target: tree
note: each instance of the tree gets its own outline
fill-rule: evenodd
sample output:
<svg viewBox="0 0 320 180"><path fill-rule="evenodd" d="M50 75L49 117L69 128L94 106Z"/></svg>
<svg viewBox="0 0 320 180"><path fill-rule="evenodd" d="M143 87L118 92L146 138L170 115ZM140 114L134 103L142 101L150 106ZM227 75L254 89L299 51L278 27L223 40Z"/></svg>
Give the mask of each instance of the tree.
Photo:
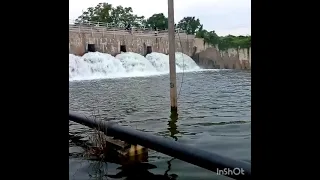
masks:
<svg viewBox="0 0 320 180"><path fill-rule="evenodd" d="M143 26L144 16L138 16L134 14L133 15L133 11L131 7L126 7L118 6L114 8L111 4L105 3L100 3L95 7L90 7L80 16L76 19L77 24L78 23L86 23L90 21L96 22L113 23L114 25L119 27L128 25L129 23L134 27L139 27Z"/></svg>
<svg viewBox="0 0 320 180"><path fill-rule="evenodd" d="M236 45L241 48L247 48L251 47L251 36L239 36L237 37L233 40Z"/></svg>
<svg viewBox="0 0 320 180"><path fill-rule="evenodd" d="M198 38L202 38L204 39L204 43L206 43L216 46L219 42L219 36L214 32L216 31L212 31L208 32L207 30L203 29L203 25L201 25L199 29L196 33L196 37Z"/></svg>
<svg viewBox="0 0 320 180"><path fill-rule="evenodd" d="M129 25L127 24L131 24L134 27L139 27L143 26L143 24L144 16L138 16L134 14L133 15L133 11L131 7L127 7L117 6L116 8L112 8L112 10L110 16L112 23L117 26L119 27Z"/></svg>
<svg viewBox="0 0 320 180"><path fill-rule="evenodd" d="M133 13L133 9L130 7L126 7L120 6L114 7L110 4L106 3L100 3L94 7L90 7L79 16L76 20L76 24L85 23L90 21L97 22L112 23L118 27L125 26L130 24L134 27L141 27L143 26L151 28L155 28L161 30L168 28L168 18L162 13L157 13L153 15L147 19L143 16L139 16ZM209 31L209 30L204 29L199 19L191 16L187 16L180 20L175 26L175 27L186 31L187 34L192 34L199 38L203 38L204 42L214 46L218 46L220 50L226 50L230 48L247 48L251 47L251 36L235 36L231 35L225 36L218 36L214 30Z"/></svg>
<svg viewBox="0 0 320 180"><path fill-rule="evenodd" d="M207 41L208 42L212 45L216 46L217 45L219 44L219 39L220 39L218 35L216 34L214 30L209 32L208 32L206 37Z"/></svg>
<svg viewBox="0 0 320 180"><path fill-rule="evenodd" d="M168 18L163 15L165 14L161 13L157 13L159 14L154 14L146 20L146 25L145 23L146 27L147 27L155 29L155 28L161 30L167 29L168 27Z"/></svg>
<svg viewBox="0 0 320 180"><path fill-rule="evenodd" d="M203 25L201 25L199 29L196 33L195 37L198 38L203 38L204 40L204 44L206 43L210 43L209 42L207 39L208 31L204 29L203 30Z"/></svg>
<svg viewBox="0 0 320 180"><path fill-rule="evenodd" d="M199 30L201 26L200 21L199 19L195 19L195 17L184 17L183 19L179 21L177 27L181 29L186 31L187 34L195 34L197 30Z"/></svg>
<svg viewBox="0 0 320 180"><path fill-rule="evenodd" d="M219 49L221 50L225 50L231 48L237 48L235 49L242 48L247 48L251 47L251 36L239 36L227 35L229 36L221 37L219 39Z"/></svg>
<svg viewBox="0 0 320 180"><path fill-rule="evenodd" d="M112 10L112 5L107 3L100 3L95 7L91 7L87 8L87 11L84 11L82 15L81 15L76 19L76 23L86 23L90 21L100 22L111 23L112 21L111 16L110 18L110 13Z"/></svg>

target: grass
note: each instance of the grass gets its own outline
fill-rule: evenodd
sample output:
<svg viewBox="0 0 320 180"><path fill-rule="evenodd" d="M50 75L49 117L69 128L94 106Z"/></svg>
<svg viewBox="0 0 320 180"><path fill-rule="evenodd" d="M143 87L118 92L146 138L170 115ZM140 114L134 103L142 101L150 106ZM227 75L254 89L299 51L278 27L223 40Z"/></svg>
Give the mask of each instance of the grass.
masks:
<svg viewBox="0 0 320 180"><path fill-rule="evenodd" d="M85 151L84 156L85 158L94 159L102 161L107 158L108 149L107 136L102 132L98 130L98 129L103 128L102 125L96 129L92 129L93 131L88 135L89 137L89 142ZM94 117L94 121L100 121L101 119L101 115L100 117L99 112L97 113L98 115L95 115L95 111L94 110L92 116Z"/></svg>
<svg viewBox="0 0 320 180"><path fill-rule="evenodd" d="M107 170L108 166L107 162L111 162L125 166L132 165L130 164L135 164L138 162L144 162L146 157L142 154L137 156L130 156L130 150L132 150L132 145L129 144L122 141L118 144L115 138L115 145L114 142L110 143L111 137L106 136L104 133L98 130L104 128L101 124L105 122L101 114L97 111L92 110L91 118L100 125L98 128L90 128L89 132L86 134L87 142L83 144L84 150L82 157L90 162L90 168L92 169L92 173L88 176L93 177L99 178L107 176ZM122 150L121 147L125 147ZM74 177L75 177L75 172Z"/></svg>
<svg viewBox="0 0 320 180"><path fill-rule="evenodd" d="M89 176L92 178L98 179L102 179L107 175L107 171L108 165L106 161L108 150L107 136L102 132L97 130L103 127L101 126L97 129L91 128L89 132L86 136L87 136L88 140L87 142L81 145L84 149L84 153L82 155L83 158L87 160L90 164L90 171ZM98 112L93 111L92 116L94 120L94 121L98 121L102 120L102 119ZM74 172L73 177L73 179L76 179L75 175L78 171L78 169Z"/></svg>

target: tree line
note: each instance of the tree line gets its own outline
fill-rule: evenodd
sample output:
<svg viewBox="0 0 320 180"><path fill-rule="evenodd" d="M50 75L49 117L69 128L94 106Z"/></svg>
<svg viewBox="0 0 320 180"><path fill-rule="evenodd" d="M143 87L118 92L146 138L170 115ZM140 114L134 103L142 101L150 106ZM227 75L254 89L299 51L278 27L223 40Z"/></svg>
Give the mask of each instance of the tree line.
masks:
<svg viewBox="0 0 320 180"><path fill-rule="evenodd" d="M140 27L151 28L159 30L167 29L168 25L168 18L162 13L156 13L151 16L152 17L146 18L143 16L139 16L133 13L133 9L129 7L118 6L114 7L110 4L106 3L100 3L94 7L90 7L85 11L76 19L76 23L84 23L90 21L102 22L107 23L112 23L117 26L126 26L129 24L134 27ZM229 48L247 48L251 47L251 36L235 36L231 35L223 36L218 36L214 30L209 31L204 29L199 19L192 16L188 16L181 19L175 26L183 30L188 34L192 34L199 38L203 38L205 43L214 46L218 46L220 50L225 50Z"/></svg>

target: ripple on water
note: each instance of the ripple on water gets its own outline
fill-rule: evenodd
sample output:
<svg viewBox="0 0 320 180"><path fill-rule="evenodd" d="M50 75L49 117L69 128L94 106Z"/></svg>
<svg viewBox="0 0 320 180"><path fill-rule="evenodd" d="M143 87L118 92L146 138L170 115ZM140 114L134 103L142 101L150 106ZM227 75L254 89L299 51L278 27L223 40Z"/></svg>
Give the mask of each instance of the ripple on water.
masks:
<svg viewBox="0 0 320 180"><path fill-rule="evenodd" d="M194 73L184 73L184 81L178 101L179 111L179 119L175 122L169 119L170 102L169 93L169 75L148 77L109 79L89 81L70 82L69 89L69 110L85 112L89 114L95 113L99 113L102 119L109 121L120 123L121 125L128 126L150 133L174 139L182 143L230 157L247 161L251 161L251 114L250 110L251 104L251 77L250 72L230 71L206 71ZM171 169L168 174L177 174L180 179L212 179L214 174L208 171L175 159L171 161ZM70 131L68 136L72 136L72 140L68 146L74 147L78 146L82 141L86 141L87 133L90 133L90 129L74 123L70 122L69 127ZM151 151L149 158L150 163L158 167L148 171L157 174L163 174L168 168L168 162L171 158L163 154ZM86 162L86 166L79 167L79 162L83 162L83 160L70 156L69 162L70 168L70 174L75 173L76 179L88 179L88 174L93 173L89 166L90 162ZM108 168L108 172L116 173L120 172L117 165L111 164ZM180 88L181 74L177 74L177 87Z"/></svg>

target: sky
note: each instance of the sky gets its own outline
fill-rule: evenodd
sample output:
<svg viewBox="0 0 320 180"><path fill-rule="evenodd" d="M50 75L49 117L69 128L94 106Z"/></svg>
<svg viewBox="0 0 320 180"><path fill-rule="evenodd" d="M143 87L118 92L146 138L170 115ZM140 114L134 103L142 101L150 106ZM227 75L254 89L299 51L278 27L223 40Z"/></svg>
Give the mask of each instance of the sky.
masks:
<svg viewBox="0 0 320 180"><path fill-rule="evenodd" d="M236 35L251 35L251 0L174 0L175 20L176 23L184 17L187 16L194 16L199 18L205 29L209 31L213 30L220 36L224 36L229 34ZM142 16L149 17L156 13L163 13L166 17L168 13L167 0L96 0L69 0L69 19L75 19L82 14L83 11L90 7L95 7L98 3L105 2L116 6L121 5L125 7L132 7L133 13Z"/></svg>

